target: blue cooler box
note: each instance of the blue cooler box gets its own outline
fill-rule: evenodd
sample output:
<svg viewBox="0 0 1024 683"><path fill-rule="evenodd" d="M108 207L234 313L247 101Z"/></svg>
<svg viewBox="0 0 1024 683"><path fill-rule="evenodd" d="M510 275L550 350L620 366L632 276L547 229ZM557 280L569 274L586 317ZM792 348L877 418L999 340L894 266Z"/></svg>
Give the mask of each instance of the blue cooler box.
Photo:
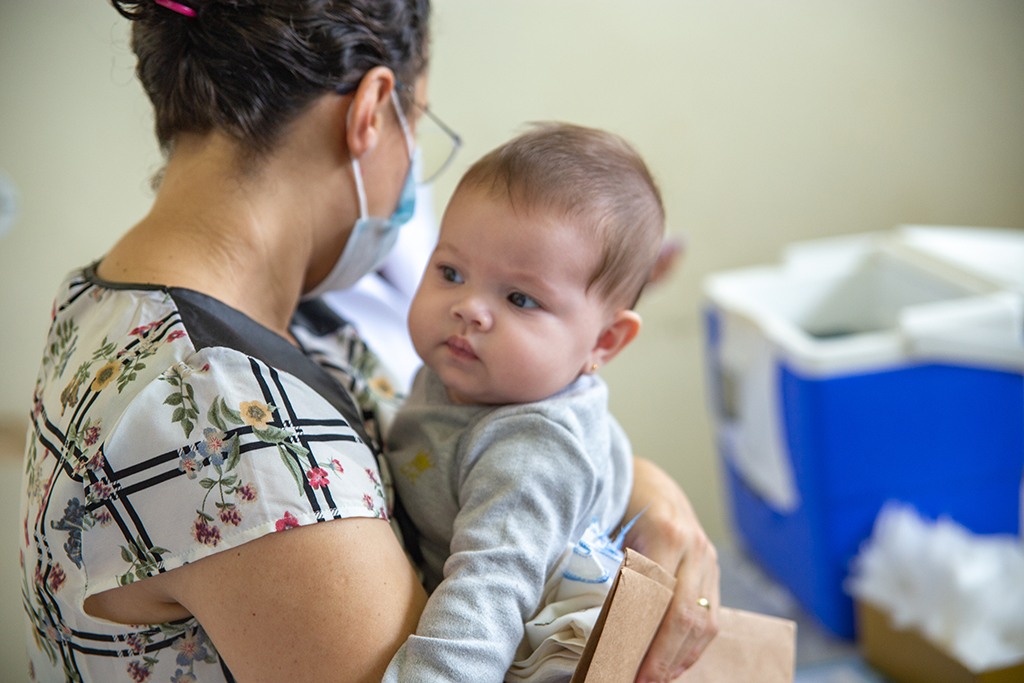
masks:
<svg viewBox="0 0 1024 683"><path fill-rule="evenodd" d="M977 533L1020 533L1021 484L1024 467L1024 331L1024 296L1003 290L1002 285L909 250L901 237L886 234L794 245L784 265L711 275L704 289L709 300L705 323L710 394L734 526L745 549L831 632L850 639L854 636L853 604L843 587L850 561L869 535L878 511L891 498L914 505L926 517L948 516Z"/></svg>

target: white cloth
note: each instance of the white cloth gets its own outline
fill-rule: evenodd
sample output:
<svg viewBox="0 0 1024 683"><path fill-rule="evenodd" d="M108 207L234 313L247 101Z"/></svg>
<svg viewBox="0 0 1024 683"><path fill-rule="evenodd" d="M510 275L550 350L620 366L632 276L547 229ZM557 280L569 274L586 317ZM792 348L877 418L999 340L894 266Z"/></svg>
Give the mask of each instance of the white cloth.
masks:
<svg viewBox="0 0 1024 683"><path fill-rule="evenodd" d="M611 588L624 557L619 543L612 541L602 529L596 518L585 531L582 539L567 550L545 588L540 610L525 626L525 636L513 663L505 677L506 683L563 683L571 678L597 620L606 597Z"/></svg>

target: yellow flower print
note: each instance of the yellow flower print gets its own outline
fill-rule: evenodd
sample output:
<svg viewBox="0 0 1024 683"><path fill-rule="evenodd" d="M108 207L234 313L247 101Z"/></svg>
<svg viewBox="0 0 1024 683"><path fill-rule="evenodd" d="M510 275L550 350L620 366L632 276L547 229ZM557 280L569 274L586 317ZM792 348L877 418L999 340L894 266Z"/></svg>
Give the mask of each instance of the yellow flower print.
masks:
<svg viewBox="0 0 1024 683"><path fill-rule="evenodd" d="M414 484L416 479L428 469L432 468L435 464L431 453L420 451L414 458L400 467L400 471L404 475Z"/></svg>
<svg viewBox="0 0 1024 683"><path fill-rule="evenodd" d="M239 410L242 419L244 423L256 429L267 429L268 423L273 417L273 412L276 408L258 401L254 400L255 401L241 402Z"/></svg>
<svg viewBox="0 0 1024 683"><path fill-rule="evenodd" d="M99 392L107 386L119 373L121 369L121 365L116 361L109 361L96 372L91 386L92 392Z"/></svg>
<svg viewBox="0 0 1024 683"><path fill-rule="evenodd" d="M384 377L378 376L369 380L368 385L371 390L380 396L389 399L395 398L395 389L391 382Z"/></svg>

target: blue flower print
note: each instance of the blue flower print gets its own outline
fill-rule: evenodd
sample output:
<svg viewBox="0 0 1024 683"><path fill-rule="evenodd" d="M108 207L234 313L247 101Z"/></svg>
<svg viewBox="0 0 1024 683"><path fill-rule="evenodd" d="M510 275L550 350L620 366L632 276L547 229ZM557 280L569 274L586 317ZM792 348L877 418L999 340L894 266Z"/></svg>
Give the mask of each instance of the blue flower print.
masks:
<svg viewBox="0 0 1024 683"><path fill-rule="evenodd" d="M225 438L225 433L214 428L206 428L203 432L203 439L195 447L204 458L209 458L211 465L220 466L225 462L226 456L229 446L229 442Z"/></svg>
<svg viewBox="0 0 1024 683"><path fill-rule="evenodd" d="M205 634L199 629L187 633L172 644L172 649L177 650L179 654L177 655L176 662L181 667L190 666L192 662L205 660L208 656L208 652L205 646Z"/></svg>
<svg viewBox="0 0 1024 683"><path fill-rule="evenodd" d="M170 679L171 683L196 683L197 678L193 673L187 672L180 668L176 670L175 675Z"/></svg>
<svg viewBox="0 0 1024 683"><path fill-rule="evenodd" d="M178 465L178 469L186 473L189 479L195 479L199 472L203 466L202 462L195 452L190 449L180 455L181 460Z"/></svg>
<svg viewBox="0 0 1024 683"><path fill-rule="evenodd" d="M65 551L68 557L78 568L82 568L82 532L84 524L84 518L86 511L78 497L69 500L65 508L63 517L58 521L51 521L52 528L58 531L66 531L70 534L64 546Z"/></svg>

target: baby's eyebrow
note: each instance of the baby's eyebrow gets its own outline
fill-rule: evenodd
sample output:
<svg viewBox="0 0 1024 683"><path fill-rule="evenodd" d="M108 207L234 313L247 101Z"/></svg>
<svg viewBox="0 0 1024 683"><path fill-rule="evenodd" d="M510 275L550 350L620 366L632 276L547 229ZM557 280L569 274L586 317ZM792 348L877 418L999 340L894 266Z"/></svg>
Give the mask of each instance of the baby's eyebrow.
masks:
<svg viewBox="0 0 1024 683"><path fill-rule="evenodd" d="M462 252L453 244L449 242L440 241L434 249L434 254L439 254L451 253L457 256L461 256Z"/></svg>
<svg viewBox="0 0 1024 683"><path fill-rule="evenodd" d="M510 280L517 286L521 285L523 289L528 289L527 294L533 293L546 300L550 300L556 298L559 293L559 288L552 286L544 276L531 271L510 271L508 274Z"/></svg>

